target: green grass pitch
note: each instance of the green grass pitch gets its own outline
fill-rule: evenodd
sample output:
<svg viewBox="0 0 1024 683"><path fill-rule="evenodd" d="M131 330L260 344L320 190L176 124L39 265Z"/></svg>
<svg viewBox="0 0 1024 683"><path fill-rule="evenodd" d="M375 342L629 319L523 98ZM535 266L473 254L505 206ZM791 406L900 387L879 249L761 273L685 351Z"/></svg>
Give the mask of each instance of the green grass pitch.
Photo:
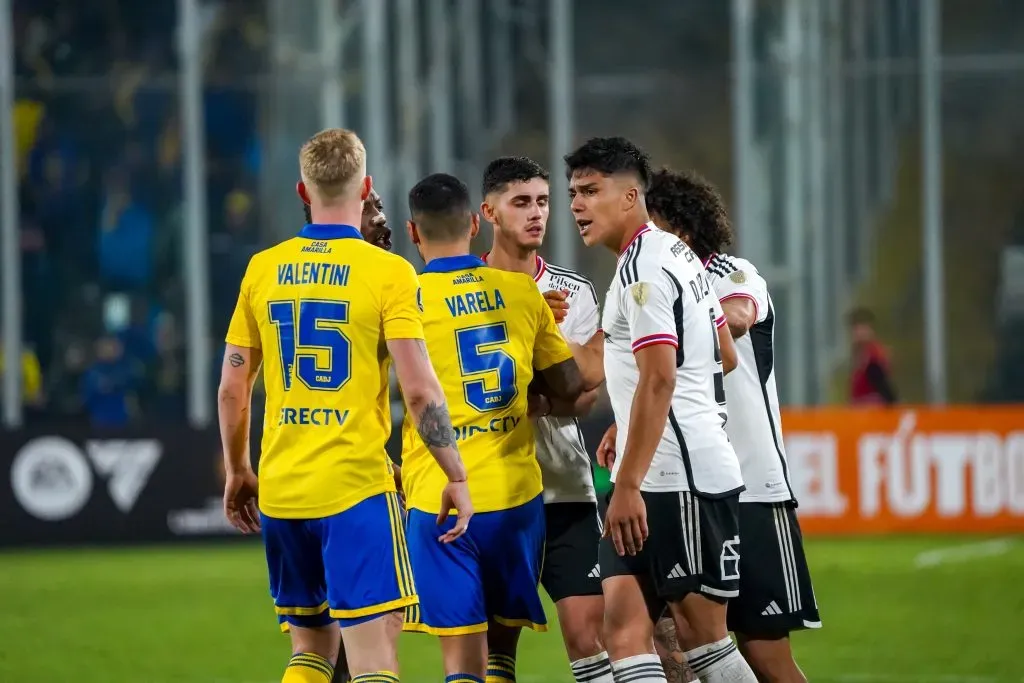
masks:
<svg viewBox="0 0 1024 683"><path fill-rule="evenodd" d="M255 543L146 549L15 552L0 554L0 588L4 594L0 625L0 681L14 683L270 683L278 680L289 653L287 637L279 633L267 594L261 550ZM985 539L946 537L897 537L865 539L814 539L809 542L810 561L825 628L819 631L797 633L794 638L798 659L812 683L1024 683L1024 537L984 544ZM549 633L524 635L519 661L519 680L525 683L572 681L555 624ZM402 640L403 681L421 683L442 680L437 641L428 635L406 634Z"/></svg>

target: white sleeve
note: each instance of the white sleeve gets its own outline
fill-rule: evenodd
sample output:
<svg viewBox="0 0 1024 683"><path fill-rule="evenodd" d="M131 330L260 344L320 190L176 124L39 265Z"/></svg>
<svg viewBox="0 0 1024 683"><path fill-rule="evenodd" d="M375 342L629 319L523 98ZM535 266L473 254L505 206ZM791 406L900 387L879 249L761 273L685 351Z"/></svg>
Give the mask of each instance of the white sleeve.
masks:
<svg viewBox="0 0 1024 683"><path fill-rule="evenodd" d="M716 329L719 329L728 323L720 302L720 300L714 297L708 297L712 299L712 306L714 318L714 322Z"/></svg>
<svg viewBox="0 0 1024 683"><path fill-rule="evenodd" d="M568 340L579 344L584 344L590 340L600 327L600 309L593 286L584 286L570 305L569 316L565 322L563 333Z"/></svg>
<svg viewBox="0 0 1024 683"><path fill-rule="evenodd" d="M756 322L761 322L767 317L769 308L766 282L753 267L742 267L734 270L717 279L714 287L720 302L739 297L748 299L754 303L755 307Z"/></svg>
<svg viewBox="0 0 1024 683"><path fill-rule="evenodd" d="M660 344L668 344L678 349L679 344L674 305L679 294L668 278L661 274L630 284L622 290L622 305L629 325L631 345L634 353L645 347Z"/></svg>

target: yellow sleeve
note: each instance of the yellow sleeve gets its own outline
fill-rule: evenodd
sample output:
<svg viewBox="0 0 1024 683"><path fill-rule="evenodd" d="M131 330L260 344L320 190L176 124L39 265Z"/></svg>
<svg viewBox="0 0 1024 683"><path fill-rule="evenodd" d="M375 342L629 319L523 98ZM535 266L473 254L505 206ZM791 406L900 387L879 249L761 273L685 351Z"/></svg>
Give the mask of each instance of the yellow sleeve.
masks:
<svg viewBox="0 0 1024 683"><path fill-rule="evenodd" d="M246 348L261 348L261 343L258 325L252 310L250 295L252 286L253 261L251 260L242 281L238 298L225 339L227 343Z"/></svg>
<svg viewBox="0 0 1024 683"><path fill-rule="evenodd" d="M412 265L397 255L394 259L394 265L389 269L392 274L385 283L382 295L382 320L385 339L424 339L422 320L422 298L419 281Z"/></svg>
<svg viewBox="0 0 1024 683"><path fill-rule="evenodd" d="M544 370L556 364L572 358L572 353L558 327L550 308L539 291L536 291L535 304L538 309L539 322L534 347L534 369L539 370Z"/></svg>
<svg viewBox="0 0 1024 683"><path fill-rule="evenodd" d="M24 398L30 401L36 400L40 394L42 383L41 368L38 359L34 353L29 351L24 353L22 359L22 375Z"/></svg>

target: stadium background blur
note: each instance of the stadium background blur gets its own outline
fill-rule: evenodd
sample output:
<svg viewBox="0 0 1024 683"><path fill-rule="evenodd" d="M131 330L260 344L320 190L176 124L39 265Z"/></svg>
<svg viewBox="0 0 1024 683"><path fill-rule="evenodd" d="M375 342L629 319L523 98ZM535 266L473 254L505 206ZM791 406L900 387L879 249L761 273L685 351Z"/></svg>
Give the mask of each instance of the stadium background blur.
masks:
<svg viewBox="0 0 1024 683"><path fill-rule="evenodd" d="M221 518L214 396L224 329L249 255L297 230L302 216L294 191L297 149L316 129L341 124L360 132L401 253L413 257L404 235L406 190L425 173L449 170L474 183L487 159L502 153L528 154L551 166L554 202L545 255L605 285L612 259L582 249L567 210L559 157L588 135L626 135L643 145L659 164L698 169L723 189L737 226L737 253L751 258L768 278L779 314L777 362L792 469L825 628L795 638L809 680L854 683L1019 683L1024 545L1024 358L1024 4L1005 0L586 0L94 0L2 0L0 4L0 111L4 428L0 433L0 581L7 605L0 623L0 680L190 683L211 670L223 683L270 682L286 654L272 616L258 544L236 541ZM889 352L902 406L864 410L845 407L850 369L846 315L854 305L871 308ZM519 680L529 683L570 680L558 637L526 636ZM432 681L440 671L436 643L411 635L405 639L405 680ZM598 414L584 424L593 447L608 418Z"/></svg>

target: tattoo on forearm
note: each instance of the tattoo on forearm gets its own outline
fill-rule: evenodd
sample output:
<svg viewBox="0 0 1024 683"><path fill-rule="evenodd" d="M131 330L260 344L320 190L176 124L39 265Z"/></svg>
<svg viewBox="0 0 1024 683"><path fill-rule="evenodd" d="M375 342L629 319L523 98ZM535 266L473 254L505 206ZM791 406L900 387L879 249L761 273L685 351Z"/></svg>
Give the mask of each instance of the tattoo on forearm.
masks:
<svg viewBox="0 0 1024 683"><path fill-rule="evenodd" d="M245 360L243 356L239 353L236 352L231 354L228 358L228 360L231 366L236 368L240 367L245 364Z"/></svg>
<svg viewBox="0 0 1024 683"><path fill-rule="evenodd" d="M584 388L581 374L575 359L567 359L542 371L543 378L557 398L568 400L575 400L582 392Z"/></svg>
<svg viewBox="0 0 1024 683"><path fill-rule="evenodd" d="M420 413L418 421L418 431L425 444L430 448L438 448L451 447L455 445L455 435L448 409L445 403L438 404L432 401Z"/></svg>

